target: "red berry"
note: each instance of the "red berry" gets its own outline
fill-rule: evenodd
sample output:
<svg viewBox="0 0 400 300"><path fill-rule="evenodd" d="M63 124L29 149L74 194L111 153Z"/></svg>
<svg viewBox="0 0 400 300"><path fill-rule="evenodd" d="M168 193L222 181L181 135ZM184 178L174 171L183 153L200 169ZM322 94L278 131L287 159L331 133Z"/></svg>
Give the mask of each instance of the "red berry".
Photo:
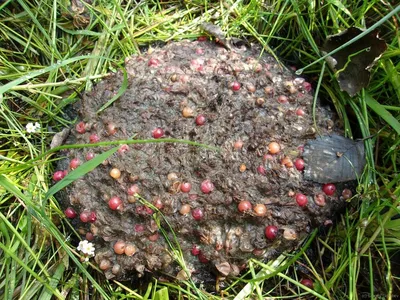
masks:
<svg viewBox="0 0 400 300"><path fill-rule="evenodd" d="M241 86L241 85L240 83L235 81L235 82L232 83L231 87L233 91L236 91L240 90Z"/></svg>
<svg viewBox="0 0 400 300"><path fill-rule="evenodd" d="M305 167L305 163L303 159L299 158L297 158L294 163L295 166L298 171L303 171Z"/></svg>
<svg viewBox="0 0 400 300"><path fill-rule="evenodd" d="M265 234L266 238L270 240L274 240L276 237L278 233L278 228L276 226L270 225L265 228Z"/></svg>
<svg viewBox="0 0 400 300"><path fill-rule="evenodd" d="M70 162L69 167L70 165L70 169L72 169L72 170L77 168L80 164L80 162L78 158L73 158Z"/></svg>
<svg viewBox="0 0 400 300"><path fill-rule="evenodd" d="M56 171L53 175L53 180L55 181L59 181L63 179L66 175L65 171L61 170L62 171Z"/></svg>
<svg viewBox="0 0 400 300"><path fill-rule="evenodd" d="M331 196L335 193L336 189L335 185L330 183L326 184L324 184L322 188L323 191L326 195Z"/></svg>
<svg viewBox="0 0 400 300"><path fill-rule="evenodd" d="M147 214L152 215L153 213L153 211L150 207L144 206L144 210Z"/></svg>
<svg viewBox="0 0 400 300"><path fill-rule="evenodd" d="M206 117L202 114L201 114L197 116L195 120L196 124L196 125L201 126L205 124L206 122Z"/></svg>
<svg viewBox="0 0 400 300"><path fill-rule="evenodd" d="M90 143L96 143L100 141L100 139L97 134L94 134L90 135L89 139Z"/></svg>
<svg viewBox="0 0 400 300"><path fill-rule="evenodd" d="M196 256L200 254L201 252L201 251L198 245L193 245L192 249L191 250L191 254L194 256Z"/></svg>
<svg viewBox="0 0 400 300"><path fill-rule="evenodd" d="M122 205L123 203L121 199L119 197L115 196L111 198L110 199L108 203L108 204L110 208L110 209L115 210L120 210L122 209Z"/></svg>
<svg viewBox="0 0 400 300"><path fill-rule="evenodd" d="M90 212L88 211L84 211L82 212L81 212L80 216L80 220L84 223L85 223L89 222Z"/></svg>
<svg viewBox="0 0 400 300"><path fill-rule="evenodd" d="M72 207L68 207L64 212L66 217L72 219L76 217L77 217L77 213L76 212Z"/></svg>
<svg viewBox="0 0 400 300"><path fill-rule="evenodd" d="M202 71L204 66L204 60L202 58L199 58L191 60L191 66L190 64L191 69L199 71Z"/></svg>
<svg viewBox="0 0 400 300"><path fill-rule="evenodd" d="M85 125L85 123L83 122L79 122L78 125L77 123L75 128L78 133L83 134L86 132Z"/></svg>
<svg viewBox="0 0 400 300"><path fill-rule="evenodd" d="M302 284L306 286L311 289L313 289L314 285L313 287L313 281L309 279L303 279L299 282Z"/></svg>
<svg viewBox="0 0 400 300"><path fill-rule="evenodd" d="M184 193L189 193L191 189L191 184L187 182L183 183L182 183L180 187L181 191Z"/></svg>
<svg viewBox="0 0 400 300"><path fill-rule="evenodd" d="M106 129L108 135L113 135L117 132L117 128L115 124L111 122L107 124Z"/></svg>
<svg viewBox="0 0 400 300"><path fill-rule="evenodd" d="M197 39L197 41L204 42L202 41L207 41L208 38L205 36L199 36Z"/></svg>
<svg viewBox="0 0 400 300"><path fill-rule="evenodd" d="M298 193L295 198L297 203L300 207L306 206L308 201L307 197L304 194Z"/></svg>
<svg viewBox="0 0 400 300"><path fill-rule="evenodd" d="M238 205L238 209L241 213L242 212L248 211L252 209L252 205L250 201L246 200L241 201Z"/></svg>
<svg viewBox="0 0 400 300"><path fill-rule="evenodd" d="M197 48L196 50L196 54L200 55L204 54L204 49L202 48Z"/></svg>
<svg viewBox="0 0 400 300"><path fill-rule="evenodd" d="M233 146L235 150L241 150L243 146L243 144L244 144L242 140L238 140L234 142Z"/></svg>
<svg viewBox="0 0 400 300"><path fill-rule="evenodd" d="M159 128L155 128L152 132L152 134L153 138L157 139L162 137L163 135L164 137L164 131L163 129L158 127Z"/></svg>
<svg viewBox="0 0 400 300"><path fill-rule="evenodd" d="M211 193L214 189L215 188L213 183L208 179L207 179L205 180L201 183L201 184L200 188L203 193L207 194Z"/></svg>
<svg viewBox="0 0 400 300"><path fill-rule="evenodd" d="M201 208L197 208L193 210L192 211L192 217L197 221L201 220L204 216L204 214Z"/></svg>
<svg viewBox="0 0 400 300"><path fill-rule="evenodd" d="M299 116L304 116L305 114L304 110L300 108L299 107L296 111L296 115Z"/></svg>
<svg viewBox="0 0 400 300"><path fill-rule="evenodd" d="M159 234L157 233L154 234L148 237L148 241L149 240L153 242L157 241L159 237Z"/></svg>
<svg viewBox="0 0 400 300"><path fill-rule="evenodd" d="M205 264L209 262L209 260L201 251L198 256L198 258L200 262Z"/></svg>
<svg viewBox="0 0 400 300"><path fill-rule="evenodd" d="M94 240L94 236L92 232L87 232L85 236L85 239L89 241L93 241Z"/></svg>

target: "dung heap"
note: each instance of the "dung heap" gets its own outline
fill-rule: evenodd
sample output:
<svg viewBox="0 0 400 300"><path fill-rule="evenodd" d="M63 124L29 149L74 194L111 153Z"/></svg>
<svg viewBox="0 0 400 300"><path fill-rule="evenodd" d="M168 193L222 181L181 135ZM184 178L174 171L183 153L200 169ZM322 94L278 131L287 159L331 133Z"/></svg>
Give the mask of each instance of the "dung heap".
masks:
<svg viewBox="0 0 400 300"><path fill-rule="evenodd" d="M279 64L254 45L228 49L205 39L194 41L173 42L145 54L128 58L125 66L128 79L128 87L123 95L101 113L96 112L118 93L124 81L123 73L116 73L101 82L82 100L78 122L72 129L66 144L80 144L120 140L170 138L188 140L215 147L219 150L181 143L169 142L121 145L118 151L93 170L67 187L59 197L68 217L84 239L92 240L96 248L94 260L104 272L107 278L130 279L148 272L182 278L182 268L177 262L167 240L180 249L193 279L202 280L212 273L222 276L238 275L249 258L269 259L284 251L295 249L313 228L332 223L333 216L352 192L345 185L323 184L305 180L303 172L308 167L302 158L304 146L318 135L342 135L337 116L329 107L316 106L317 128L312 119L312 98L310 84ZM70 149L61 153L63 157L54 178L58 181L66 173L112 147L113 146Z"/></svg>

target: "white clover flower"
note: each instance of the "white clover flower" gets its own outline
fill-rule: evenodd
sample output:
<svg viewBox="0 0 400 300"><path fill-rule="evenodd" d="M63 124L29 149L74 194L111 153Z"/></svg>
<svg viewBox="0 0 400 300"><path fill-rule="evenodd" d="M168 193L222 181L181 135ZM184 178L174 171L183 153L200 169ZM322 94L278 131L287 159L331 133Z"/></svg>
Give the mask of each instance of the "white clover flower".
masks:
<svg viewBox="0 0 400 300"><path fill-rule="evenodd" d="M32 122L29 122L26 126L26 131L29 133L34 133L41 129L39 128L41 127L39 123L37 122L36 121L34 125Z"/></svg>
<svg viewBox="0 0 400 300"><path fill-rule="evenodd" d="M80 241L78 246L77 249L86 255L90 256L94 256L95 247L94 247L93 243L90 243L86 240L82 240L84 241Z"/></svg>

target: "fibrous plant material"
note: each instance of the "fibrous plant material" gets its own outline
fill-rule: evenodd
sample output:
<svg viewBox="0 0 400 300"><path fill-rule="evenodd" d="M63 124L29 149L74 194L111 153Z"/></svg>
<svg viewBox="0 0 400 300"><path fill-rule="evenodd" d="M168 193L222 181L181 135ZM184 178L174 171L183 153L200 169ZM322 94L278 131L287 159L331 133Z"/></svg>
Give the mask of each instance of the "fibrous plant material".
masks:
<svg viewBox="0 0 400 300"><path fill-rule="evenodd" d="M135 139L173 138L189 140L216 147L219 151L181 143L156 143L121 145L121 149L95 169L67 187L60 198L67 215L84 238L89 232L96 250L94 259L108 278L127 279L149 272L177 277L182 271L158 225L159 221L170 242L176 239L192 277L198 280L209 278L210 272L223 276L238 275L249 258L269 259L282 252L296 248L313 227L331 223L331 218L344 202L342 194L345 184L324 189L322 184L304 179L303 172L314 162L301 159L304 145L316 135L312 114L312 97L309 83L283 68L269 55L260 56L260 49L256 46L229 49L203 39L197 41L172 42L141 56L133 56L126 59L126 71L128 75L128 88L121 97L101 113L96 112L117 93L123 81L123 73L116 73L100 83L83 99L78 122L72 129L66 144ZM56 180L61 179L65 172L111 148L102 146L88 149L70 149L60 154L68 157L60 162ZM342 135L335 113L327 107L317 106L318 133ZM154 205L149 207L141 198Z"/></svg>

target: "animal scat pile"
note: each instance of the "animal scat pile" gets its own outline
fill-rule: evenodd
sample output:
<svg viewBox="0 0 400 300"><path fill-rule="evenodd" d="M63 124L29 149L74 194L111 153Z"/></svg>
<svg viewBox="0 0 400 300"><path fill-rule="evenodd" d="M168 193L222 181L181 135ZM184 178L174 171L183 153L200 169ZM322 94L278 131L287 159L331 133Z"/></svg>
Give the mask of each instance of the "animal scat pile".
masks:
<svg viewBox="0 0 400 300"><path fill-rule="evenodd" d="M324 193L322 184L304 180L302 170L302 149L307 141L315 138L316 130L313 126L311 85L282 67L271 57L265 54L260 56L260 47L227 49L207 40L201 39L196 41L172 42L143 55L128 57L125 66L128 76L128 88L120 98L100 114L95 113L117 93L123 83L123 75L119 72L102 81L82 100L78 122L72 129L66 144L134 139L171 138L184 139L218 147L220 151L177 143L157 143L122 145L119 151L93 170L67 187L58 197L79 233L95 245L95 260L108 278L125 280L151 272L158 275L182 278L182 268L174 259L165 238L159 229L156 220L160 220L169 240L175 242L175 236L193 280L204 281L212 274L223 276L238 275L249 258L269 259L284 251L294 250L314 227L330 224L333 216L343 205L342 186L332 193ZM66 158L59 163L59 171L64 174L112 147L102 147L70 149L59 154ZM318 131L324 135L342 134L337 117L329 107L316 106ZM144 199L153 204L153 209L145 205L140 199ZM300 201L295 200L299 194L305 195Z"/></svg>

